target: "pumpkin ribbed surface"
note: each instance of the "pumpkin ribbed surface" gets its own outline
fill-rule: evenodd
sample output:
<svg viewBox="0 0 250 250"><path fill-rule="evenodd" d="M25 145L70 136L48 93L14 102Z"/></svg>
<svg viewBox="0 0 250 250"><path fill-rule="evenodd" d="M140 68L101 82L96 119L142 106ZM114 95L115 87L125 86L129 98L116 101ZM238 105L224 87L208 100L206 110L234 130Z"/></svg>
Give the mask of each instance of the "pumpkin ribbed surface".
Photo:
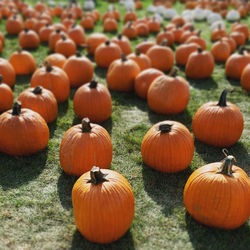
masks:
<svg viewBox="0 0 250 250"><path fill-rule="evenodd" d="M75 184L72 191L72 200L76 225L78 229L85 238L92 242L105 243L109 243L114 241L121 237L129 228L132 222L134 214L134 199L133 192L129 183L121 174L111 170L102 169L103 174L107 174L104 178L108 180L96 185L92 183L88 183L91 177L89 172L86 173L79 178Z"/></svg>

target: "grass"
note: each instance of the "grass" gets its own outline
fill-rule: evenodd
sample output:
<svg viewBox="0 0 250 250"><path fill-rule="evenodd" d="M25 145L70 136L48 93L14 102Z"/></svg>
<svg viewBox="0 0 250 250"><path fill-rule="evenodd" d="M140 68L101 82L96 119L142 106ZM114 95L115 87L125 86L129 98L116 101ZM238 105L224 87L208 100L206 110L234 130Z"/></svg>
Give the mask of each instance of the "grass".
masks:
<svg viewBox="0 0 250 250"><path fill-rule="evenodd" d="M212 76L209 80L196 81L189 79L191 90L191 97L187 110L178 115L158 115L150 111L145 100L140 99L133 93L121 93L111 92L113 104L113 116L102 124L111 134L113 145L113 159L111 168L123 174L129 181L133 189L136 201L134 221L129 231L118 241L108 245L100 245L89 242L81 236L75 227L71 199L71 190L77 178L65 174L61 169L59 161L59 148L62 137L67 129L80 121L74 115L72 101L75 90L71 90L69 101L59 105L59 112L58 119L50 125L50 139L48 147L41 152L29 157L13 157L0 153L0 249L153 249L248 249L250 244L250 223L249 219L240 229L232 231L219 230L201 225L190 217L183 206L183 188L188 178L193 171L204 164L221 160L223 156L220 148L212 147L195 140L195 154L192 162L187 170L176 174L163 174L155 171L144 165L140 153L141 142L148 129L157 122L168 119L179 121L183 123L190 129L193 115L202 104L211 100L218 100L221 91L225 88L241 90L239 81L232 81L225 78L223 64L217 64ZM245 122L245 129L239 142L229 149L230 153L235 155L239 165L250 175L250 110L249 97L245 92L237 93L228 96L231 102L237 104L244 116ZM18 42L16 37L10 37L6 35L6 44L1 57L9 58L10 54L18 48ZM15 98L23 90L29 86L30 76L18 77L14 89ZM40 46L38 50L31 51L37 62L37 66L41 64L48 53L48 47ZM202 36L209 41L210 33L207 23L201 22L194 25L203 30ZM95 67L95 74L104 85L106 71ZM103 14L109 3L102 1L98 1L98 8ZM102 31L102 24L99 22L94 31ZM184 7L178 2L175 6L180 12ZM5 32L5 20L0 23L1 30ZM140 38L131 42L133 46L144 39ZM145 16L145 11L139 11L137 16ZM152 2L144 0L144 8ZM184 70L180 68L179 74L184 76ZM124 8L118 7L124 16ZM249 17L242 22L249 23ZM230 22L226 28L230 30ZM122 27L122 21L118 26ZM111 38L114 34L108 34Z"/></svg>

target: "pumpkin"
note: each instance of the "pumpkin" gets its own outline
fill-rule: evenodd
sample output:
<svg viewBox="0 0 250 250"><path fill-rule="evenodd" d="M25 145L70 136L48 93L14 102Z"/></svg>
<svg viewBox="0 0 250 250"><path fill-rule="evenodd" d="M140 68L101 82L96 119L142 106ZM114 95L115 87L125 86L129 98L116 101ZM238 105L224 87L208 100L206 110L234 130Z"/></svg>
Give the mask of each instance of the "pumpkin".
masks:
<svg viewBox="0 0 250 250"><path fill-rule="evenodd" d="M48 23L46 25L39 30L39 37L41 42L45 42L47 43L49 41L49 37L52 32L55 31L55 30L54 26L53 26Z"/></svg>
<svg viewBox="0 0 250 250"><path fill-rule="evenodd" d="M189 37L186 41L186 43L195 43L199 45L203 50L206 50L206 40L201 37L200 38L201 32L201 30L199 30L197 34L198 35L193 35Z"/></svg>
<svg viewBox="0 0 250 250"><path fill-rule="evenodd" d="M148 36L149 32L148 24L143 23L139 23L135 25L137 35L140 36Z"/></svg>
<svg viewBox="0 0 250 250"><path fill-rule="evenodd" d="M12 53L9 59L9 62L13 67L17 75L27 75L33 73L36 69L36 62L32 54L27 51L23 51L20 47L17 52Z"/></svg>
<svg viewBox="0 0 250 250"><path fill-rule="evenodd" d="M56 119L58 111L58 108L56 99L51 91L43 88L40 86L38 86L34 88L29 88L25 90L18 96L18 101L22 102L22 107L25 108L30 109L36 112L42 116L47 123L53 122Z"/></svg>
<svg viewBox="0 0 250 250"><path fill-rule="evenodd" d="M106 22L104 21L108 18L115 18L114 15L114 13L113 12L109 10L110 11L105 12L102 17L102 22Z"/></svg>
<svg viewBox="0 0 250 250"><path fill-rule="evenodd" d="M69 78L71 87L78 87L82 85L91 81L93 77L94 73L94 70L92 62L85 56L82 56L80 52L77 52L76 55L70 57L65 64L64 63L63 69L67 74Z"/></svg>
<svg viewBox="0 0 250 250"><path fill-rule="evenodd" d="M67 29L66 28L62 23L54 23L53 26L55 30L56 31L57 30L61 30L59 31L63 32L67 33Z"/></svg>
<svg viewBox="0 0 250 250"><path fill-rule="evenodd" d="M216 162L205 165L193 172L186 183L183 196L185 206L187 210L194 219L203 224L209 226L224 229L234 229L240 226L247 221L249 216L250 198L250 183L247 174L239 167L234 165L236 161L234 156L230 155L227 155L222 162Z"/></svg>
<svg viewBox="0 0 250 250"><path fill-rule="evenodd" d="M75 22L69 29L68 32L69 39L70 38L74 41L77 46L82 46L85 42L86 38L85 40L85 34L84 30L81 26L76 24Z"/></svg>
<svg viewBox="0 0 250 250"><path fill-rule="evenodd" d="M126 23L130 21L136 21L137 18L136 13L132 11L129 11L125 13L124 19L124 23Z"/></svg>
<svg viewBox="0 0 250 250"><path fill-rule="evenodd" d="M51 64L47 61L46 61L44 66L37 69L32 76L30 84L31 84L31 87L41 86L45 88L50 90L54 94L57 101L58 102L62 102L66 101L69 95L70 91L70 84L69 79L66 73L62 69L55 66L51 66Z"/></svg>
<svg viewBox="0 0 250 250"><path fill-rule="evenodd" d="M154 169L162 172L166 172L170 173L182 171L188 167L192 160L194 152L194 143L193 138L191 134L187 128L182 124L175 121L165 120L153 125L144 137L141 146L141 153L144 163L150 167Z"/></svg>
<svg viewBox="0 0 250 250"><path fill-rule="evenodd" d="M176 59L176 63L180 65L185 66L187 62L188 58L189 57L191 53L196 52L199 47L199 45L195 43L183 43L185 44L181 44L176 50L175 59Z"/></svg>
<svg viewBox="0 0 250 250"><path fill-rule="evenodd" d="M215 60L216 61L221 62L225 62L230 55L231 49L228 43L222 41L222 39L212 45L211 52Z"/></svg>
<svg viewBox="0 0 250 250"><path fill-rule="evenodd" d="M94 54L97 47L101 44L107 41L108 39L106 35L101 33L93 33L89 35L86 41L87 49L88 54Z"/></svg>
<svg viewBox="0 0 250 250"><path fill-rule="evenodd" d="M75 22L75 17L74 19L72 14L69 14L67 17L62 20L62 24L66 27L67 31Z"/></svg>
<svg viewBox="0 0 250 250"><path fill-rule="evenodd" d="M187 81L183 78L179 76L176 76L177 70L173 69L169 75L163 75L156 78L151 84L148 90L147 97L148 104L150 109L157 113L162 114L177 114L185 110L188 104L190 96L189 85Z"/></svg>
<svg viewBox="0 0 250 250"><path fill-rule="evenodd" d="M2 75L2 81L11 87L14 85L16 78L16 76L15 71L13 67L6 59L2 58L0 58L0 75Z"/></svg>
<svg viewBox="0 0 250 250"><path fill-rule="evenodd" d="M214 42L221 39L223 37L227 37L227 33L225 29L220 25L219 24L217 29L216 27L212 32L211 35L211 40Z"/></svg>
<svg viewBox="0 0 250 250"><path fill-rule="evenodd" d="M106 120L111 116L112 110L112 102L110 94L107 88L102 84L98 84L98 82L95 78L91 82L83 85L77 90L74 96L74 110L77 116L81 118L88 117L91 121L92 122L102 122Z"/></svg>
<svg viewBox="0 0 250 250"><path fill-rule="evenodd" d="M155 45L150 48L147 52L146 55L150 58L152 67L158 69L162 71L167 71L171 69L173 67L174 63L174 55L173 51L170 48L166 46L167 42L168 41L164 40L163 41L161 45Z"/></svg>
<svg viewBox="0 0 250 250"><path fill-rule="evenodd" d="M113 18L109 18L105 19L103 26L103 30L106 32L116 32L118 28L118 24L116 20Z"/></svg>
<svg viewBox="0 0 250 250"><path fill-rule="evenodd" d="M135 53L133 53L129 55L128 54L128 59L130 59L136 62L140 68L141 72L142 71L151 67L151 59L146 55L141 53L140 50L141 49L136 48L135 51Z"/></svg>
<svg viewBox="0 0 250 250"><path fill-rule="evenodd" d="M40 29L46 26L48 22L48 21L44 19L39 18L36 20L38 20L35 25L34 27L34 31L38 34L39 34Z"/></svg>
<svg viewBox="0 0 250 250"><path fill-rule="evenodd" d="M179 43L180 43L182 34L183 34L183 29L178 26L175 27L175 28L171 30L174 36L174 42Z"/></svg>
<svg viewBox="0 0 250 250"><path fill-rule="evenodd" d="M0 147L0 151L7 154L17 156L30 155L39 152L47 146L49 139L49 130L47 125L43 118L37 113L29 109L21 109L21 105L18 101L14 105L12 110L7 111L0 116L0 136L1 140Z"/></svg>
<svg viewBox="0 0 250 250"><path fill-rule="evenodd" d="M230 53L231 53L235 52L237 44L236 43L234 39L230 37L224 37L220 40L224 42L227 42L230 47Z"/></svg>
<svg viewBox="0 0 250 250"><path fill-rule="evenodd" d="M244 69L241 75L241 84L242 88L248 91L250 91L250 62Z"/></svg>
<svg viewBox="0 0 250 250"><path fill-rule="evenodd" d="M66 38L67 36L67 34L59 29L57 29L50 34L48 44L49 42L49 47L50 51L54 51L55 50L55 46L58 40L59 41L62 37L63 34Z"/></svg>
<svg viewBox="0 0 250 250"><path fill-rule="evenodd" d="M5 39L4 35L0 30L0 40L2 43L3 46L5 42Z"/></svg>
<svg viewBox="0 0 250 250"><path fill-rule="evenodd" d="M36 49L40 44L40 39L38 35L35 31L31 30L28 30L26 27L24 30L20 32L18 37L19 39L19 45L24 49Z"/></svg>
<svg viewBox="0 0 250 250"><path fill-rule="evenodd" d="M84 118L81 124L76 125L67 130L62 139L60 147L60 163L63 170L68 174L79 176L91 169L93 165L98 165L102 168L109 168L112 160L112 144L110 136L106 130L101 126L97 124L91 123L88 118Z"/></svg>
<svg viewBox="0 0 250 250"><path fill-rule="evenodd" d="M90 172L86 173L79 178L75 184L72 191L72 199L75 221L77 227L81 234L89 241L100 243L109 243L118 239L123 235L124 235L131 225L134 215L134 208L135 204L133 192L129 183L122 175L115 171L111 170L101 169L98 167L93 167Z"/></svg>
<svg viewBox="0 0 250 250"><path fill-rule="evenodd" d="M247 25L242 23L234 23L236 24L232 26L232 31L242 32L245 36L245 39L248 39L249 37L249 29Z"/></svg>
<svg viewBox="0 0 250 250"><path fill-rule="evenodd" d="M122 32L123 35L128 37L130 39L135 39L137 36L137 30L133 24L133 22L131 21L129 22L123 27Z"/></svg>
<svg viewBox="0 0 250 250"><path fill-rule="evenodd" d="M132 52L131 45L129 39L125 36L124 36L121 34L118 35L118 36L111 39L111 42L115 43L121 48L122 52L126 55L130 54Z"/></svg>
<svg viewBox="0 0 250 250"><path fill-rule="evenodd" d="M213 72L214 68L214 59L212 54L210 53L212 52L204 51L199 47L196 52L191 53L189 57L188 58L185 70L186 76L195 79L202 79L210 77Z"/></svg>
<svg viewBox="0 0 250 250"><path fill-rule="evenodd" d="M236 143L239 139L242 133L244 127L244 123L243 116L241 112L237 106L231 103L226 101L227 91L228 90L224 90L220 97L219 102L209 102L203 105L198 109L193 118L192 127L193 132L196 138L201 141L207 144L220 147L227 147L231 146Z"/></svg>
<svg viewBox="0 0 250 250"><path fill-rule="evenodd" d="M194 27L195 26L190 26L190 29L183 32L182 37L181 35L180 42L181 44L186 42L191 36L195 36L197 35L199 31L196 31Z"/></svg>
<svg viewBox="0 0 250 250"><path fill-rule="evenodd" d="M186 21L183 17L179 16L176 16L172 18L171 23L172 24L176 25L177 26L182 27L185 23L186 25Z"/></svg>
<svg viewBox="0 0 250 250"><path fill-rule="evenodd" d="M44 64L47 60L52 66L56 66L60 68L64 68L63 67L67 60L65 56L61 54L55 53L48 55L44 60Z"/></svg>
<svg viewBox="0 0 250 250"><path fill-rule="evenodd" d="M161 23L157 20L156 16L154 16L149 20L148 24L149 32L157 33L159 32L161 27Z"/></svg>
<svg viewBox="0 0 250 250"><path fill-rule="evenodd" d="M244 68L246 67L246 65L250 63L250 57L244 53L245 48L241 47L243 48L240 48L239 53L236 53L231 55L226 62L225 71L226 76L235 79L240 79L242 73Z"/></svg>
<svg viewBox="0 0 250 250"><path fill-rule="evenodd" d="M146 99L148 90L152 82L159 76L160 76L165 74L161 71L153 68L148 68L150 69L146 69L140 72L135 79L135 82L134 86L136 94L140 97L144 99Z"/></svg>
<svg viewBox="0 0 250 250"><path fill-rule="evenodd" d="M234 39L238 47L239 46L244 45L246 40L244 33L237 31L235 31L231 33L230 34L229 36Z"/></svg>
<svg viewBox="0 0 250 250"><path fill-rule="evenodd" d="M167 40L167 46L172 46L175 40L175 38L173 32L168 30L165 27L164 31L160 32L157 36L156 38L156 42L158 45L162 44L163 40Z"/></svg>
<svg viewBox="0 0 250 250"><path fill-rule="evenodd" d="M127 57L123 53L121 59L116 60L111 63L108 69L107 76L106 78L109 89L116 91L132 91L134 87L134 83L136 76L140 73L140 69L137 63L130 59L125 58ZM121 77L122 75L127 77Z"/></svg>
<svg viewBox="0 0 250 250"><path fill-rule="evenodd" d="M2 82L3 77L0 74L0 113L2 112L10 109L13 103L14 96L11 88L6 84Z"/></svg>
<svg viewBox="0 0 250 250"><path fill-rule="evenodd" d="M111 63L115 60L120 58L121 56L122 51L118 45L107 40L106 42L98 46L95 52L94 58L97 66L100 67L104 68L108 68Z"/></svg>
<svg viewBox="0 0 250 250"><path fill-rule="evenodd" d="M83 16L83 17L80 22L80 24L84 29L89 30L93 29L95 24L94 25L94 21L92 17L88 16Z"/></svg>
<svg viewBox="0 0 250 250"><path fill-rule="evenodd" d="M69 57L75 54L76 52L76 46L75 42L71 39L66 37L63 35L61 35L61 39L56 42L55 47L55 52L61 54L62 54L66 57Z"/></svg>
<svg viewBox="0 0 250 250"><path fill-rule="evenodd" d="M21 17L16 15L12 15L14 16L10 16L6 22L5 27L6 25L6 30L9 35L16 35L20 33L22 31L23 27L23 22Z"/></svg>
<svg viewBox="0 0 250 250"><path fill-rule="evenodd" d="M139 49L141 53L146 54L149 49L155 45L156 45L155 42L151 41L148 41L146 40L136 45L136 49Z"/></svg>

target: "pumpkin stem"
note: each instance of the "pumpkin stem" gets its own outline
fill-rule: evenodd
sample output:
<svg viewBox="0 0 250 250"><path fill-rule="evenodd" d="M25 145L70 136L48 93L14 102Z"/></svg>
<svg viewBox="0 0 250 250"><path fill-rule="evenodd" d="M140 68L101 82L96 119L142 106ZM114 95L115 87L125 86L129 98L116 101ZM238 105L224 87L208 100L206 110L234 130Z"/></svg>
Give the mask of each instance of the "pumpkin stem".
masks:
<svg viewBox="0 0 250 250"><path fill-rule="evenodd" d="M92 79L89 85L90 88L96 88L98 83L97 79Z"/></svg>
<svg viewBox="0 0 250 250"><path fill-rule="evenodd" d="M165 39L161 42L161 46L167 46L168 41L169 40Z"/></svg>
<svg viewBox="0 0 250 250"><path fill-rule="evenodd" d="M222 92L218 103L217 106L226 107L227 106L226 102L226 98L228 90L227 92L226 88L225 90L222 91L224 92Z"/></svg>
<svg viewBox="0 0 250 250"><path fill-rule="evenodd" d="M28 28L24 28L24 32L26 33L30 30Z"/></svg>
<svg viewBox="0 0 250 250"><path fill-rule="evenodd" d="M174 77L176 77L178 70L176 67L173 67L170 72L169 75L169 76Z"/></svg>
<svg viewBox="0 0 250 250"><path fill-rule="evenodd" d="M201 36L202 30L198 30L197 35L199 38Z"/></svg>
<svg viewBox="0 0 250 250"><path fill-rule="evenodd" d="M60 34L59 33L62 31L60 29L56 29L56 33Z"/></svg>
<svg viewBox="0 0 250 250"><path fill-rule="evenodd" d="M19 47L17 50L18 53L22 53L23 50L22 47Z"/></svg>
<svg viewBox="0 0 250 250"><path fill-rule="evenodd" d="M77 51L76 53L76 57L81 57L82 56L80 51Z"/></svg>
<svg viewBox="0 0 250 250"><path fill-rule="evenodd" d="M45 61L46 72L50 72L54 69L53 68L50 62L49 61Z"/></svg>
<svg viewBox="0 0 250 250"><path fill-rule="evenodd" d="M13 106L12 113L13 117L15 115L19 116L21 113L21 103L17 101L16 101Z"/></svg>
<svg viewBox="0 0 250 250"><path fill-rule="evenodd" d="M131 28L133 24L133 22L131 21L129 21L128 26L128 28Z"/></svg>
<svg viewBox="0 0 250 250"><path fill-rule="evenodd" d="M171 131L171 129L172 125L168 124L163 124L165 123L159 125L159 129L161 132L162 133L167 133Z"/></svg>
<svg viewBox="0 0 250 250"><path fill-rule="evenodd" d="M82 130L83 134L85 132L91 132L91 127L89 118L83 118L82 121Z"/></svg>
<svg viewBox="0 0 250 250"><path fill-rule="evenodd" d="M236 163L236 160L234 156L230 155L229 155L225 157L220 167L218 172L216 173L224 174L230 176L232 176L233 171L232 168L233 164Z"/></svg>
<svg viewBox="0 0 250 250"><path fill-rule="evenodd" d="M135 48L135 52L136 56L140 56L141 52L140 48L136 47L138 48Z"/></svg>
<svg viewBox="0 0 250 250"><path fill-rule="evenodd" d="M127 58L125 54L123 53L122 52L121 57L122 62L128 61L127 60Z"/></svg>
<svg viewBox="0 0 250 250"><path fill-rule="evenodd" d="M3 76L1 74L0 77L0 85L2 82Z"/></svg>
<svg viewBox="0 0 250 250"><path fill-rule="evenodd" d="M240 46L239 49L239 54L242 55L244 54L245 48L244 46Z"/></svg>
<svg viewBox="0 0 250 250"><path fill-rule="evenodd" d="M110 44L110 40L107 40L105 43L106 46L109 46Z"/></svg>
<svg viewBox="0 0 250 250"><path fill-rule="evenodd" d="M90 178L92 178L88 180L88 183L94 183L92 184L97 185L103 182L108 181L105 177L108 175L103 173L102 173L100 168L95 166L94 165L90 171Z"/></svg>
<svg viewBox="0 0 250 250"><path fill-rule="evenodd" d="M66 40L66 36L63 34L62 33L61 38L64 42Z"/></svg>
<svg viewBox="0 0 250 250"><path fill-rule="evenodd" d="M198 53L202 53L203 51L201 47L198 47L197 49Z"/></svg>
<svg viewBox="0 0 250 250"><path fill-rule="evenodd" d="M37 94L37 95L42 93L42 87L40 86L36 86L33 90L32 92L35 94Z"/></svg>
<svg viewBox="0 0 250 250"><path fill-rule="evenodd" d="M117 38L120 40L122 40L122 34L118 34Z"/></svg>

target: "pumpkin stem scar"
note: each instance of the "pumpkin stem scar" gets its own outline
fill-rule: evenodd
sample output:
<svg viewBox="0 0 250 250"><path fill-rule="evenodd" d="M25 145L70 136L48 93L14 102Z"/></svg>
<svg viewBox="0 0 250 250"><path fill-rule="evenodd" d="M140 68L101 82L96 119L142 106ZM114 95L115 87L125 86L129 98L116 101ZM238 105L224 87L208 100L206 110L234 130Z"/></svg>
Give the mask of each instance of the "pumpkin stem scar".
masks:
<svg viewBox="0 0 250 250"><path fill-rule="evenodd" d="M167 133L171 131L171 129L172 125L170 124L160 124L159 127L159 131L160 129L161 133Z"/></svg>
<svg viewBox="0 0 250 250"><path fill-rule="evenodd" d="M223 161L220 167L218 172L217 173L223 174L228 176L232 176L233 171L232 168L233 164L236 163L236 160L234 156L230 155L228 155Z"/></svg>
<svg viewBox="0 0 250 250"><path fill-rule="evenodd" d="M90 178L92 178L88 180L87 183L93 183L95 185L99 185L97 184L101 183L105 181L109 181L105 178L107 175L107 174L102 173L99 167L93 166L90 172Z"/></svg>

